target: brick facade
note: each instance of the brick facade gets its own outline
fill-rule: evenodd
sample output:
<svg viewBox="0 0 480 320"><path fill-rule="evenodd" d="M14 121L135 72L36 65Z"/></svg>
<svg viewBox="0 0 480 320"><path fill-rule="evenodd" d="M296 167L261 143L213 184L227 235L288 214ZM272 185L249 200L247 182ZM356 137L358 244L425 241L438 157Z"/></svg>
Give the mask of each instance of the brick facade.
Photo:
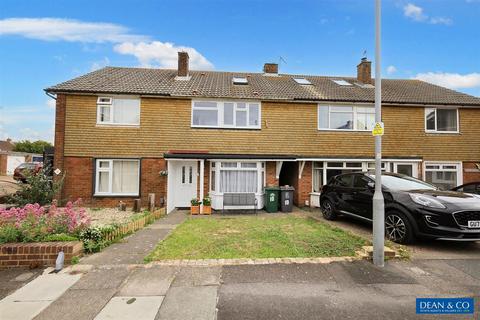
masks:
<svg viewBox="0 0 480 320"><path fill-rule="evenodd" d="M62 171L62 174L58 176L54 174L54 179L59 180L64 173L64 158L65 136L66 110L67 100L67 96L63 94L58 94L56 100L55 122L54 153L54 170L58 169ZM64 199L66 194L63 188L56 197L60 199Z"/></svg>
<svg viewBox="0 0 480 320"><path fill-rule="evenodd" d="M83 251L83 247L82 242L76 241L71 241L69 242L50 242L28 243L12 243L0 245L0 268L23 267L27 267L54 266L59 252L63 251L65 255L65 264L70 264L73 257L78 257L82 255Z"/></svg>
<svg viewBox="0 0 480 320"><path fill-rule="evenodd" d="M480 181L480 161L478 162L464 162L463 165L463 182L464 184L472 182L476 182Z"/></svg>
<svg viewBox="0 0 480 320"><path fill-rule="evenodd" d="M7 164L8 154L1 154L0 152L0 175L6 175L7 171Z"/></svg>
<svg viewBox="0 0 480 320"><path fill-rule="evenodd" d="M73 201L79 198L83 200L84 205L94 207L113 207L118 205L119 201L123 201L129 206L133 205L134 199L141 198L142 202L142 206L147 206L149 193L155 193L156 206L160 207L164 205L166 200L166 194L167 176L160 176L160 171L166 170L166 161L162 158L147 158L141 159L140 186L140 197L94 197L94 158L86 157L64 157L64 164L65 178L63 184L63 192L64 196L61 200L68 201Z"/></svg>

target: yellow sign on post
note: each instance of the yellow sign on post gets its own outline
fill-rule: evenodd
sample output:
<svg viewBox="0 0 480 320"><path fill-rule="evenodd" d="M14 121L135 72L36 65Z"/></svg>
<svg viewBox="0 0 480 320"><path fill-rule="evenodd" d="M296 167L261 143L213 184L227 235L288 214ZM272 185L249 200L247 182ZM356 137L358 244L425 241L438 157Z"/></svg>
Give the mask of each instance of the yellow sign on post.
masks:
<svg viewBox="0 0 480 320"><path fill-rule="evenodd" d="M384 134L384 123L382 122L376 122L374 127L372 131L372 135L375 136L383 136Z"/></svg>

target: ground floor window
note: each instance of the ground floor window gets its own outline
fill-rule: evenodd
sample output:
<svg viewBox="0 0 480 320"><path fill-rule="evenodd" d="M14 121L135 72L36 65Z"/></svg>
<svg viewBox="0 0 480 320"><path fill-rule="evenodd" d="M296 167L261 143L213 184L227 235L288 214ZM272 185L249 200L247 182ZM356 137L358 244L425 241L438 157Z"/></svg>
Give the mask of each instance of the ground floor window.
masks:
<svg viewBox="0 0 480 320"><path fill-rule="evenodd" d="M327 183L333 177L340 174L356 172L373 172L375 169L375 161L359 161L313 161L313 192L320 192L323 185ZM392 172L405 174L414 177L418 177L418 163L414 162L396 161L383 161L381 170L384 172Z"/></svg>
<svg viewBox="0 0 480 320"><path fill-rule="evenodd" d="M261 193L263 189L265 176L264 173L265 166L264 162L241 162L224 161L220 162L212 162L210 178L211 183L210 188L211 191L223 193Z"/></svg>
<svg viewBox="0 0 480 320"><path fill-rule="evenodd" d="M95 195L130 195L135 196L139 194L139 179L140 171L139 173L140 164L139 160L123 159L96 159L95 188Z"/></svg>
<svg viewBox="0 0 480 320"><path fill-rule="evenodd" d="M426 162L425 165L425 181L426 181L438 187L443 190L449 190L460 184L461 170L461 165L458 163L430 163Z"/></svg>

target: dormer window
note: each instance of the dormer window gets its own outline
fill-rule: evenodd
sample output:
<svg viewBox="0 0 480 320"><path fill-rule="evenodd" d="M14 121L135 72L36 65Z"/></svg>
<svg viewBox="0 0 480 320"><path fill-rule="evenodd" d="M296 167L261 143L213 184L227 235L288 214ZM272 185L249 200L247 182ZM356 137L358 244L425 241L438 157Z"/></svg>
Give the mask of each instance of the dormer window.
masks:
<svg viewBox="0 0 480 320"><path fill-rule="evenodd" d="M304 78L293 78L293 79L297 84L304 85L311 85L312 83L308 80Z"/></svg>
<svg viewBox="0 0 480 320"><path fill-rule="evenodd" d="M341 80L331 80L338 85L343 86L352 86L352 84L344 80L340 79Z"/></svg>
<svg viewBox="0 0 480 320"><path fill-rule="evenodd" d="M232 79L233 84L241 85L245 85L248 84L248 79L246 77L234 76Z"/></svg>

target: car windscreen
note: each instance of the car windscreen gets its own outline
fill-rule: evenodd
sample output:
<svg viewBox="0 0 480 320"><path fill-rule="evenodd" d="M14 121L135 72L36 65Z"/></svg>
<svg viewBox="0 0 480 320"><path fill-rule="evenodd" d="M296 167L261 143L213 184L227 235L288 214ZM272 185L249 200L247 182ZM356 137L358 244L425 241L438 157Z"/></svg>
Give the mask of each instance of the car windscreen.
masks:
<svg viewBox="0 0 480 320"><path fill-rule="evenodd" d="M21 169L33 169L35 168L35 164L33 163L23 163L19 165L18 168Z"/></svg>
<svg viewBox="0 0 480 320"><path fill-rule="evenodd" d="M400 176L382 175L382 185L391 190L398 190L402 191L415 190L437 190L437 187L434 186L420 180L407 176ZM375 179L375 175L371 175L372 179Z"/></svg>

